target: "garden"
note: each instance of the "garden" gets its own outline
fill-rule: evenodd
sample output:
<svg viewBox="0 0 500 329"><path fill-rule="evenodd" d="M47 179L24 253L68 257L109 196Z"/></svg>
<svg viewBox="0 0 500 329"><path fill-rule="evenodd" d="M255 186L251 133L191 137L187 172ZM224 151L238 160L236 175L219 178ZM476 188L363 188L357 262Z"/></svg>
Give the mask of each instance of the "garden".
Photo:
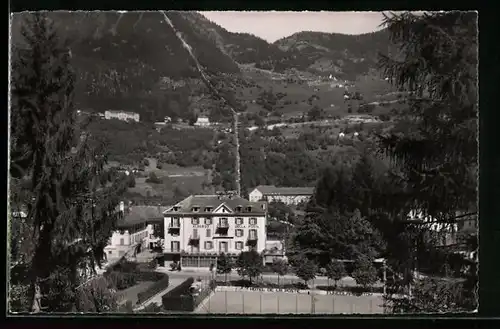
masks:
<svg viewBox="0 0 500 329"><path fill-rule="evenodd" d="M187 312L192 312L215 290L216 286L215 279L208 282L198 279L197 282L200 287L198 291L194 292L190 289L196 281L192 277L187 279L179 285L168 292L162 297L162 303L164 310L168 311Z"/></svg>
<svg viewBox="0 0 500 329"><path fill-rule="evenodd" d="M129 304L134 305L141 304L160 292L169 287L169 278L167 274L163 273L155 272L156 266L156 260L146 263L137 263L123 260L107 270L103 275L117 291L117 300L118 304L123 305Z"/></svg>

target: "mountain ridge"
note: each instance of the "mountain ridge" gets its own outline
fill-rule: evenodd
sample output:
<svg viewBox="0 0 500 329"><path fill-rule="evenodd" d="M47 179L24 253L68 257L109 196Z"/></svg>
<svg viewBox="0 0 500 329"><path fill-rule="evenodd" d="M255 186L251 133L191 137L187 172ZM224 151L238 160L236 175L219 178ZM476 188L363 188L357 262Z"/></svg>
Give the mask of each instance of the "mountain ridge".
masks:
<svg viewBox="0 0 500 329"><path fill-rule="evenodd" d="M102 111L107 109L122 110L132 109L148 120L156 120L168 115L185 117L192 114L195 109L203 107L209 112L221 106L213 100L207 88L202 84L195 66L173 31L164 20L161 12L52 12L47 14L64 38L69 40L78 79L76 87L76 102L79 107ZM168 11L167 15L181 35L193 49L194 54L221 91L237 103L238 99L233 96L244 88L246 78L240 68L240 64L252 64L257 68L282 73L292 69L322 76L334 73L337 77L351 80L362 74L369 73L374 66L377 51L386 49L385 36L379 31L367 35L355 36L317 32L300 32L272 43L250 34L230 32L197 12ZM30 14L23 13L12 15L12 41L17 45L21 44L19 36L21 19Z"/></svg>

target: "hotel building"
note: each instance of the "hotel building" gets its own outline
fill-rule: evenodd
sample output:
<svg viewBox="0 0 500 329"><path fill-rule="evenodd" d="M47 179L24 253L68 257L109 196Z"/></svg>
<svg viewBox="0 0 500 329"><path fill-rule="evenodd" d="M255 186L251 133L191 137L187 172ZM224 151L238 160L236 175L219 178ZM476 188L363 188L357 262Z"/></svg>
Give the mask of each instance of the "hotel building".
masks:
<svg viewBox="0 0 500 329"><path fill-rule="evenodd" d="M212 264L216 265L217 256L222 253L234 258L244 251L255 250L261 254L266 248L267 202L251 202L239 197L225 197L214 195L192 195L164 211L165 238L164 243L165 260L180 260L183 267L208 267Z"/></svg>

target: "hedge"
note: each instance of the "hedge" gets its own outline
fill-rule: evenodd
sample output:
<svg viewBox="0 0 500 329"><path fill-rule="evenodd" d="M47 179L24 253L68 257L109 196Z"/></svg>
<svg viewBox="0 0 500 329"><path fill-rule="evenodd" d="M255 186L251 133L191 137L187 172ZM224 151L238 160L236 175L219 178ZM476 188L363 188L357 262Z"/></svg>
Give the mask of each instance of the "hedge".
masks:
<svg viewBox="0 0 500 329"><path fill-rule="evenodd" d="M157 281L149 287L145 291L138 293L138 299L137 303L140 304L157 294L163 290L165 290L169 285L169 279L168 275L164 274L163 273L164 277ZM144 274L149 272L140 272ZM160 274L162 273L157 273Z"/></svg>
<svg viewBox="0 0 500 329"><path fill-rule="evenodd" d="M194 297L190 294L189 289L194 282L194 278L189 278L178 286L167 293L162 297L162 303L165 310L174 311L182 311L193 312L203 300L205 300L216 287L216 283L215 280L211 280L208 287L201 290L198 296Z"/></svg>
<svg viewBox="0 0 500 329"><path fill-rule="evenodd" d="M171 290L165 294L162 298L162 303L165 310L178 311L190 311L194 310L194 302L193 297L189 294L189 289L194 282L194 278L190 277L176 287Z"/></svg>

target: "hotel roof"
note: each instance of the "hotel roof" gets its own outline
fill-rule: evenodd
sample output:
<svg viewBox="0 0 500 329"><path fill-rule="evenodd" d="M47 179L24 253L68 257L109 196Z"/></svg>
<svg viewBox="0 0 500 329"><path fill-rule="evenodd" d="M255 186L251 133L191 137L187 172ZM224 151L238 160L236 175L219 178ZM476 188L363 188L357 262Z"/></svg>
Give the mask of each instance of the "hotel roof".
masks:
<svg viewBox="0 0 500 329"><path fill-rule="evenodd" d="M179 207L174 213L193 213L192 209L195 207L199 207L198 213L203 214L211 213L224 204L232 213L261 214L265 213L265 206L266 202L252 202L240 197L233 197L229 198L216 195L192 195L166 210L166 212L171 212L175 207ZM241 206L241 211L236 209ZM206 208L210 208L210 210L206 210ZM249 210L248 207L252 207Z"/></svg>

